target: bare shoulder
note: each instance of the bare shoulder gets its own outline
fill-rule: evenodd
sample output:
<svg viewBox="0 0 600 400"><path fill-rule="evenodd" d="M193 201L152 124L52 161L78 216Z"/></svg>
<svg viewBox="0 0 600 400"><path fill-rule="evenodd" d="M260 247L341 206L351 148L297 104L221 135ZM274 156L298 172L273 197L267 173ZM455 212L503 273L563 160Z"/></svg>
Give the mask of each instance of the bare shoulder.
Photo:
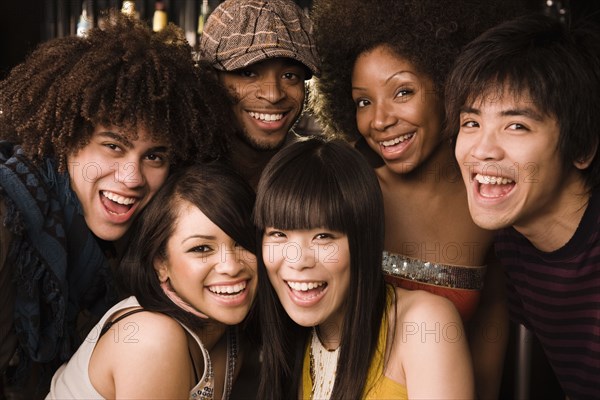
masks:
<svg viewBox="0 0 600 400"><path fill-rule="evenodd" d="M145 311L141 311L128 316L112 325L103 336L98 343L107 342L120 348L120 350L126 351L135 347L138 351L142 349L150 350L154 348L154 351L161 352L172 350L180 344L187 346L187 342L186 333L183 327L174 319L164 314L155 312ZM112 321L131 309L127 309L114 314L110 319Z"/></svg>
<svg viewBox="0 0 600 400"><path fill-rule="evenodd" d="M451 301L443 297L421 290L408 290L400 288L395 288L396 298L396 321L398 325L410 323L452 323L456 322L462 327L460 316Z"/></svg>
<svg viewBox="0 0 600 400"><path fill-rule="evenodd" d="M395 317L395 335L391 344L390 360L388 364L388 376L407 386L410 398L455 398L468 399L473 398L473 373L463 325L454 305L447 299L424 291L409 291L398 288L396 292L396 313L390 316Z"/></svg>
<svg viewBox="0 0 600 400"><path fill-rule="evenodd" d="M164 391L168 396L177 397L186 392L179 393L182 389L189 390L191 383L189 379L190 364L187 335L183 327L171 317L160 313L143 311L128 316L112 325L98 341L91 357L89 371L90 380L102 396L107 398L122 397L144 397ZM115 314L109 319L113 320L131 309L126 309ZM142 386L138 385L139 382L147 382Z"/></svg>

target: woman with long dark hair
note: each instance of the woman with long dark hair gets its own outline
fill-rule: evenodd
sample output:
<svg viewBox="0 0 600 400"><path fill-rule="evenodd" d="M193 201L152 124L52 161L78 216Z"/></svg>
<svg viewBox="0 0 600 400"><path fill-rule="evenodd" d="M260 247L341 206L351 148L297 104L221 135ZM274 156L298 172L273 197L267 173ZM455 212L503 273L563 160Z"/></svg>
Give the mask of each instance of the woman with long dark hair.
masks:
<svg viewBox="0 0 600 400"><path fill-rule="evenodd" d="M118 271L122 290L130 296L109 310L92 331L74 356L54 376L49 398L163 398L228 399L233 380L239 368L240 339L235 326L245 319L250 310L256 290L255 232L251 218L254 193L241 177L220 165L198 165L174 174L148 206L134 231L135 235Z"/></svg>
<svg viewBox="0 0 600 400"><path fill-rule="evenodd" d="M263 331L263 369L259 399L317 399L470 398L474 395L472 369L460 317L447 299L424 292L386 286L381 265L384 231L382 196L375 173L362 156L347 143L313 138L286 146L267 165L259 183L254 218L263 243L258 248L261 327Z"/></svg>

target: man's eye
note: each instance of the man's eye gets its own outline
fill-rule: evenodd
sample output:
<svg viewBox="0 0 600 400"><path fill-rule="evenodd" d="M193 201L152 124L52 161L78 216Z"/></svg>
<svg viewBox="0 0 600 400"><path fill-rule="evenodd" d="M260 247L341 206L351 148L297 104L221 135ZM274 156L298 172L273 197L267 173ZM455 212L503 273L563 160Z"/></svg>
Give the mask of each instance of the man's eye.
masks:
<svg viewBox="0 0 600 400"><path fill-rule="evenodd" d="M253 77L257 75L252 71L248 70L247 70L241 70L239 73L240 76L245 77Z"/></svg>
<svg viewBox="0 0 600 400"><path fill-rule="evenodd" d="M479 127L479 124L477 122L473 121L467 121L462 124L463 127L472 128Z"/></svg>
<svg viewBox="0 0 600 400"><path fill-rule="evenodd" d="M110 149L115 151L120 150L120 147L117 145L113 143L106 143L108 144L104 144L104 146Z"/></svg>

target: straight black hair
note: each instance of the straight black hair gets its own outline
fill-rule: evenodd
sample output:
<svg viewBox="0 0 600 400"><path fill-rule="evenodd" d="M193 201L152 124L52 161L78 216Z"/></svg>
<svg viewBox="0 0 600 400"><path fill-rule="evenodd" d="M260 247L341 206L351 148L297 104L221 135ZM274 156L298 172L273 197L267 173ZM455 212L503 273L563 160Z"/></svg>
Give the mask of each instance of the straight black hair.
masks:
<svg viewBox="0 0 600 400"><path fill-rule="evenodd" d="M280 151L267 165L259 182L254 218L261 239L266 227L295 230L325 228L345 233L348 237L350 252L350 286L346 300L347 312L343 319L340 353L332 398L341 399L360 399L365 391L369 366L375 352L381 323L385 308L385 285L381 267L384 230L383 201L378 181L373 170L362 156L346 142L313 137L291 144ZM264 263L261 245L257 253L259 268L259 312L263 334L263 370L258 398L275 400L297 398L301 375L304 351L311 328L303 328L293 322L286 313L269 282Z"/></svg>

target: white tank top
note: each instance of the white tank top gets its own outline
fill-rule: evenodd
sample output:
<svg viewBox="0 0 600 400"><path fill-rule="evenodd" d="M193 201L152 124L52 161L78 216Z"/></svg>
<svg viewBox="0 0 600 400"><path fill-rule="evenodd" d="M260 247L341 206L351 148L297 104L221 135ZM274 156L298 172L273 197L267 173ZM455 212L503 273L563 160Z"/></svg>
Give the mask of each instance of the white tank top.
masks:
<svg viewBox="0 0 600 400"><path fill-rule="evenodd" d="M88 373L90 359L100 335L101 329L114 314L124 309L140 306L136 298L132 296L114 305L90 332L83 343L69 361L61 366L54 375L52 379L50 391L46 398L48 400L58 399L62 400L71 399L102 399L101 395L97 392L91 383ZM181 326L192 336L202 351L204 359L204 371L198 382L190 392L190 399L199 400L213 400L214 378L209 354L196 334L185 325L178 321ZM228 399L237 353L237 332L230 328L228 332L227 351L227 362L223 400Z"/></svg>

